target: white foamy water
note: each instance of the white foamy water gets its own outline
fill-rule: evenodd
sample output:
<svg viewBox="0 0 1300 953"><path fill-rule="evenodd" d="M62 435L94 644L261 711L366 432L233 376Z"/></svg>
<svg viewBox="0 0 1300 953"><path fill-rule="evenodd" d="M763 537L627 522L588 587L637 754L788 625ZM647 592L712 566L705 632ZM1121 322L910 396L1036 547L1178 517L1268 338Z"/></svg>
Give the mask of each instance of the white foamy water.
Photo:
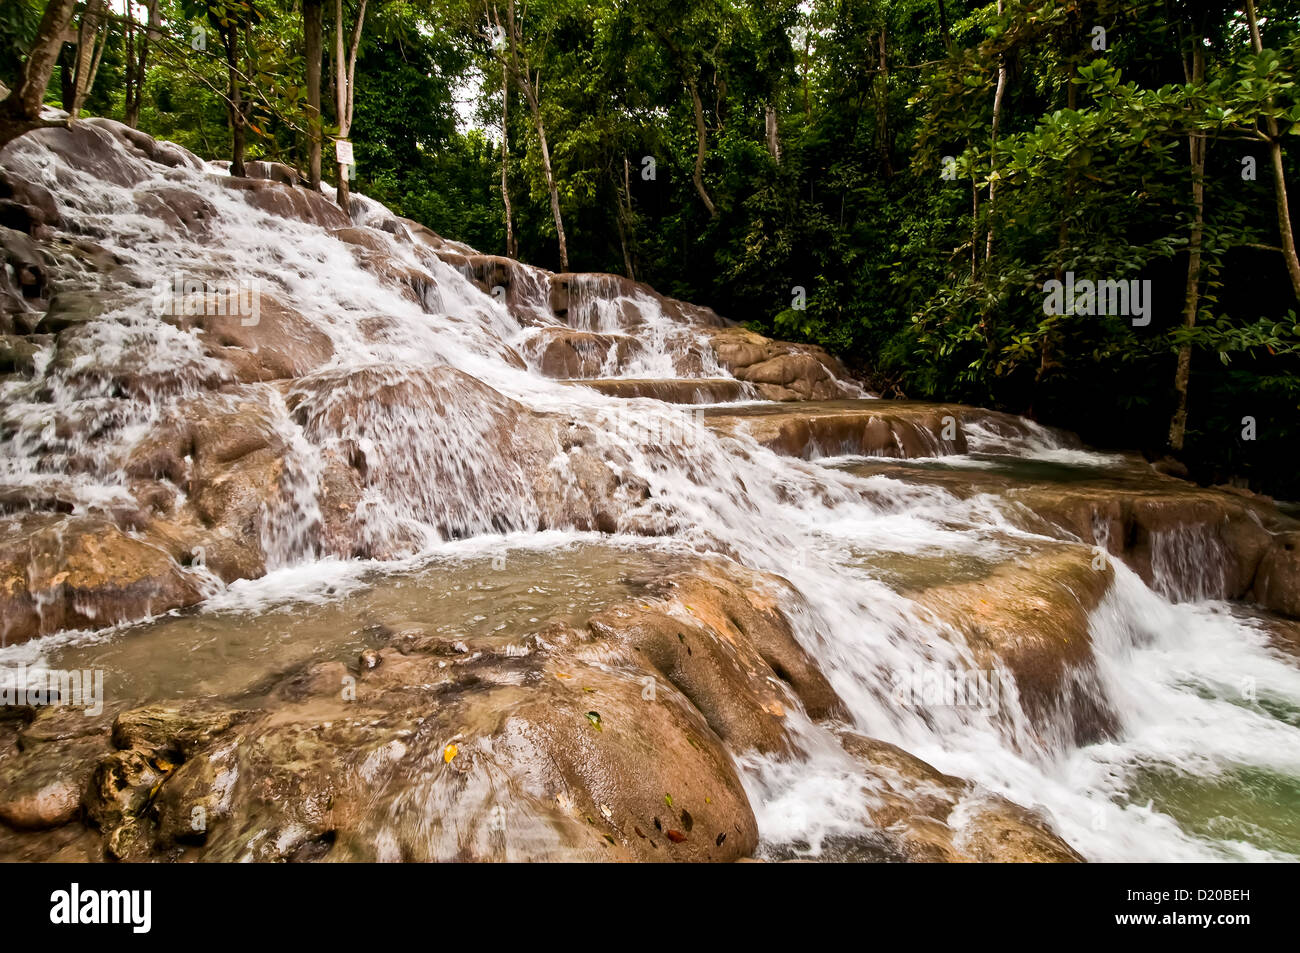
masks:
<svg viewBox="0 0 1300 953"><path fill-rule="evenodd" d="M368 572L402 569L454 545L561 547L574 538L568 531L535 534L539 513L523 475L488 432L502 424L472 387L448 396L423 384L434 368L453 368L532 411L557 414L590 424L609 466L645 482L650 494L620 517L672 531L679 545L723 553L790 579L808 605L789 607L798 635L849 707L851 729L898 745L937 767L1046 813L1069 842L1092 860L1281 859L1285 853L1252 846L1232 830L1176 819L1154 802L1182 780L1275 776L1294 786L1300 767L1300 700L1300 672L1270 649L1256 626L1213 601L1213 580L1155 593L1123 566L1091 622L1099 689L1118 718L1119 738L1083 748L1041 742L1012 692L996 712L960 707L909 709L891 699L892 675L920 667L971 668L977 664L963 642L883 581L875 559L1000 560L1029 536L984 495L963 501L938 488L846 472L835 459L810 462L780 456L743 437L720 438L689 410L652 401L623 402L552 381L515 361L551 316L543 283L525 288L524 322L425 246L375 231L391 263L420 277L414 297L359 265L351 247L320 228L257 211L198 164L170 169L132 157L110 136L107 147L136 184L128 188L70 168L28 137L15 148L15 170L55 192L69 229L118 254L136 280L112 288L112 308L91 325L79 355L55 362L44 353L33 381L0 384L0 483L54 494L75 512L90 512L132 499L121 465L133 444L192 397L229 378L225 365L206 356L197 335L165 323L148 308L149 288L202 265L206 274L257 282L265 293L299 310L334 346L330 363L262 401L274 431L289 449L277 507L265 514L261 536L271 574L215 593L209 611L248 612L351 592ZM830 839L862 834L874 789L828 727L813 723L795 708L790 717L801 752L791 759L735 752L768 850L790 848L814 857ZM664 312L654 299L595 279L574 282L567 325L584 331L635 335L643 350L612 377L683 377L675 356L696 348L704 358L691 376L726 377L695 329ZM396 563L320 558L322 454L345 450L363 455L371 479L354 525L365 546L404 557ZM1095 468L1118 459L1072 446L1049 429L1027 422L1012 433L970 426L970 451ZM200 245L137 209L134 192L151 187L183 188L216 207L211 237ZM393 387L414 403L352 403L359 380L376 389ZM70 634L2 651L5 660L32 659ZM354 219L379 223L387 216L377 204L361 198ZM117 370L146 383L144 394L122 394ZM1174 540L1165 556L1172 579L1180 549Z"/></svg>

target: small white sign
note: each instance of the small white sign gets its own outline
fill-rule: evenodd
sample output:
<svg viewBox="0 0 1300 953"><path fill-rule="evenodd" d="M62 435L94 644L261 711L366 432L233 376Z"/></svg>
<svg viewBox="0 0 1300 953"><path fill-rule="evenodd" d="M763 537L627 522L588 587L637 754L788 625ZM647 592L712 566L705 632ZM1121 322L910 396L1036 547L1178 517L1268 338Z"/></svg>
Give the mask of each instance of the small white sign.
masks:
<svg viewBox="0 0 1300 953"><path fill-rule="evenodd" d="M337 162L342 165L350 165L354 163L353 150L353 145L349 140L339 139L334 141Z"/></svg>

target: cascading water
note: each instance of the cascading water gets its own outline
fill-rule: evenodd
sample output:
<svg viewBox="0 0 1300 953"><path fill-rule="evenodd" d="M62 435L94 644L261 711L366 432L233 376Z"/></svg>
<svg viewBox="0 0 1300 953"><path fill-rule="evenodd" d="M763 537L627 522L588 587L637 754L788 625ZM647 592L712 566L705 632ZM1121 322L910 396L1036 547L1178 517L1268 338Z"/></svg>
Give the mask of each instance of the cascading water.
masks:
<svg viewBox="0 0 1300 953"><path fill-rule="evenodd" d="M1121 563L1090 623L1095 665L1072 689L1096 697L1116 722L1111 736L1079 747L1068 729L1031 718L1007 671L989 673L1004 688L996 706L920 706L899 702L899 673L978 670L983 665L951 627L894 579L996 565L1053 539L1031 531L990 493L968 495L855 468L859 458L794 459L740 435L720 436L692 411L649 400L622 401L545 378L518 359L538 332L428 248L394 233L371 232L387 259L427 289L411 296L359 264L353 250L325 229L257 210L194 159L169 168L144 160L103 131L111 175L92 175L63 162L32 135L9 149L8 165L58 196L66 240L92 240L121 261L119 281L101 292L109 308L86 326L80 356L55 358L46 343L31 378L1 384L0 481L56 500L70 513L106 512L133 502L124 464L150 429L185 412L185 402L231 376L188 332L149 308L150 291L202 266L205 277L256 282L265 298L291 303L333 352L324 365L272 391L260 405L268 433L286 447L274 505L261 513L261 541L270 575L226 588L208 610L240 614L332 598L342 555L421 558L488 533L531 534L543 525L561 530L536 538L556 550L593 538L549 514L510 440L517 412L554 417L558 434L578 432L620 478L643 485L606 529L622 545L728 553L751 568L780 573L807 601L789 608L797 635L848 707L847 726L818 723L791 706L794 754L735 752L766 850L775 856L820 854L865 827L875 795L835 736L843 727L894 743L936 766L1043 812L1073 846L1094 860L1282 858L1300 853L1296 833L1255 835L1182 809L1181 788L1252 793L1243 776L1294 786L1300 774L1300 671L1269 649L1257 623L1218 599L1223 587L1180 568L1179 560L1205 562L1182 535L1161 538L1154 549L1155 592ZM584 331L635 336L642 351L608 377L727 377L711 356L685 374L680 356L700 347L695 330L651 298L591 279L570 283L567 325ZM1108 471L1115 458L1082 450L1047 429L1026 423L1015 434L969 425L970 455L939 457L937 463L974 467L1036 462ZM359 498L348 504L347 547L330 554L321 542L327 463L332 456L350 459L366 476ZM215 209L203 243L139 210L141 191L182 188ZM0 650L0 657L33 663L87 638L74 633ZM560 437L535 451L565 485L573 459ZM531 277L514 293L535 296L530 312L549 315L542 285ZM359 196L353 221L377 223L391 217ZM633 536L649 528L668 540Z"/></svg>

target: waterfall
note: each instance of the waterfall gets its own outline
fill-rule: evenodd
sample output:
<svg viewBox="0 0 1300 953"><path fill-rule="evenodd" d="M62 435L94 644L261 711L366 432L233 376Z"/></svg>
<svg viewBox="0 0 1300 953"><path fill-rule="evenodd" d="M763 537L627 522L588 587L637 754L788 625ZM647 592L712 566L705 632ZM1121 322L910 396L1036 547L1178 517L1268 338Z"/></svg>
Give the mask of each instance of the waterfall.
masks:
<svg viewBox="0 0 1300 953"><path fill-rule="evenodd" d="M865 826L876 797L838 739L847 730L897 745L937 767L1038 811L1089 859L1254 859L1287 857L1230 832L1215 838L1158 810L1159 788L1170 776L1225 777L1242 768L1300 776L1300 728L1270 715L1270 706L1300 706L1300 673L1272 650L1257 623L1228 605L1220 541L1207 526L1183 527L1153 536L1150 586L1116 560L1104 596L1088 611L1092 662L1071 674L1067 702L1049 711L1019 692L1013 673L976 653L954 623L907 582L939 565L968 568L972 580L1045 548L1072 545L1029 528L987 494L907 480L902 472L858 472L836 446L818 460L781 455L742 431L722 433L691 407L610 396L540 373L544 342L558 331L586 332L597 351L591 378L728 379L703 335L708 322L609 275L571 279L562 316L547 304L555 288L539 271L520 266L507 294L484 289L473 271L403 230L380 204L355 196L370 247L347 243L327 227L267 212L182 149L170 166L132 152L107 126L92 126L100 142L102 172L90 173L34 133L7 147L8 170L50 190L60 202L60 241L85 243L116 263L98 278L105 309L92 320L69 320L77 346L41 339L31 376L0 382L0 485L77 515L115 513L139 504L128 473L163 426L190 427L168 478L183 495L240 421L256 447L280 448L265 471L275 490L256 516L266 577L225 587L206 612L237 613L334 598L365 573L404 572L416 561L493 537L559 551L596 533L650 551L725 555L788 580L803 601L786 606L796 634L848 708L831 724L788 706L795 753L734 752L769 856L832 856L832 846ZM321 360L291 379L241 380L201 342L198 327L150 307L153 292L201 269L203 281L249 282L261 290L260 326L298 348L311 341ZM966 423L967 452L927 433L932 457L976 468L992 458L1111 470L1117 462L1041 425L997 419ZM996 703L900 704L900 685L934 684L975 672ZM147 196L162 194L213 210L193 229L157 217ZM2 660L38 659L85 636L73 633L0 650ZM1081 711L1107 724L1082 742ZM219 326L235 349L242 333L237 317ZM215 422L199 433L198 396ZM339 490L340 460L356 482ZM71 307L72 286L53 289Z"/></svg>

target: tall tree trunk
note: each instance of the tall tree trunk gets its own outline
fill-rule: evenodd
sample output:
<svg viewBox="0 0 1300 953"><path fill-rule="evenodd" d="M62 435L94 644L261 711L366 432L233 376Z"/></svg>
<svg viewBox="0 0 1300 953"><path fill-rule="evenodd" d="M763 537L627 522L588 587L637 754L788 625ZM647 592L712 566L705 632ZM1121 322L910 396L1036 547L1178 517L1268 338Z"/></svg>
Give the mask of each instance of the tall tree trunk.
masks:
<svg viewBox="0 0 1300 953"><path fill-rule="evenodd" d="M876 105L877 137L882 166L885 175L892 178L894 171L892 164L892 137L890 131L888 105L888 67L886 37L886 30L882 27L878 40L879 48L879 60L878 71L872 82Z"/></svg>
<svg viewBox="0 0 1300 953"><path fill-rule="evenodd" d="M501 171L501 183L503 202L504 221L506 233L506 256L512 258L517 258L518 253L513 224L513 213L509 188L509 145L508 122L508 103L509 97L508 68L503 59L502 70L502 95L503 99L501 115L501 148L502 152Z"/></svg>
<svg viewBox="0 0 1300 953"><path fill-rule="evenodd" d="M125 123L134 129L138 124L140 110L142 106L150 44L153 35L160 35L162 23L159 5L159 0L147 0L147 22L145 27L137 31L138 35L136 39L137 51L134 67L134 80L131 86L133 94L124 118ZM132 68L128 62L128 72Z"/></svg>
<svg viewBox="0 0 1300 953"><path fill-rule="evenodd" d="M696 190L711 217L717 218L717 210L704 185L702 173L707 146L707 132L704 119L702 103L695 77L691 76L687 78L687 85L692 99L697 138L697 151L693 172L693 182Z"/></svg>
<svg viewBox="0 0 1300 953"><path fill-rule="evenodd" d="M972 209L971 242L971 279L974 283L978 278L979 254L979 228L980 194L977 176L972 172L971 183ZM969 138L965 146L969 151L971 144Z"/></svg>
<svg viewBox="0 0 1300 953"><path fill-rule="evenodd" d="M323 134L321 114L321 91L323 40L323 0L303 0L303 13L306 65L308 133L308 179L310 188L314 191L319 191L322 177L322 152Z"/></svg>
<svg viewBox="0 0 1300 953"><path fill-rule="evenodd" d="M1068 252L1070 237L1070 217L1072 213L1077 185L1077 172L1072 166L1067 172L1066 185L1058 231L1057 262L1053 277L1058 281L1065 282L1065 259ZM1050 330L1043 337L1040 350L1040 364L1035 377L1035 383L1041 382L1051 368L1056 366L1053 357L1053 342ZM1077 85L1073 83L1076 65L1072 56L1067 62L1065 82L1067 110L1074 111L1077 106ZM1074 40L1074 35L1072 31L1070 35Z"/></svg>
<svg viewBox="0 0 1300 953"><path fill-rule="evenodd" d="M991 127L990 148L990 178L987 208L989 219L986 242L985 255L986 266L992 257L994 242L994 228L993 217L997 182L996 178L997 170L996 147L1008 74L1005 52L1000 56ZM1000 17L1003 11L1002 0L998 0L997 11Z"/></svg>
<svg viewBox="0 0 1300 953"><path fill-rule="evenodd" d="M30 122L39 120L44 96L66 36L76 4L76 0L49 0L44 12L34 41L17 83L4 103L4 110L11 119Z"/></svg>
<svg viewBox="0 0 1300 953"><path fill-rule="evenodd" d="M222 42L226 60L228 75L227 109L231 131L231 158L230 175L243 178L246 174L244 160L246 145L246 120L242 86L239 70L238 42L239 38L237 26L232 23L222 26L214 13L211 19Z"/></svg>
<svg viewBox="0 0 1300 953"><path fill-rule="evenodd" d="M345 63L343 31L344 25L342 0L336 0L335 12L336 16L335 75L336 108L339 128L339 139L348 139L353 116L354 100L355 67L367 4L367 0L361 0ZM339 207L350 214L350 186L347 178L348 170L345 164L336 161L338 179L336 194Z"/></svg>
<svg viewBox="0 0 1300 953"><path fill-rule="evenodd" d="M78 117L92 88L107 40L107 31L104 27L103 15L105 0L88 0L79 24L72 99L70 105L65 104L65 108L74 119Z"/></svg>
<svg viewBox="0 0 1300 953"><path fill-rule="evenodd" d="M774 105L768 103L765 107L765 136L767 148L773 159L779 163L781 159L781 151L777 112Z"/></svg>
<svg viewBox="0 0 1300 953"><path fill-rule="evenodd" d="M1188 243L1189 255L1183 314L1185 327L1190 330L1195 327L1199 308L1199 288L1202 266L1202 249L1204 226L1204 175L1207 145L1204 133L1194 131L1189 134L1189 169L1192 179L1193 220ZM1169 447L1176 452L1183 449L1186 431L1192 350L1190 342L1182 345L1179 351L1175 379L1177 403L1170 425ZM1204 83L1206 57L1205 48L1199 36L1192 37L1192 58L1191 81L1195 86Z"/></svg>
<svg viewBox="0 0 1300 953"><path fill-rule="evenodd" d="M559 200L557 182L553 171L540 104L540 73L535 78L526 57L520 58L520 38L514 15L514 1L507 2L507 23L510 47L509 53L512 72L529 108L538 139L544 175L548 190L553 217L557 232L561 273L568 271L567 243Z"/></svg>
<svg viewBox="0 0 1300 953"><path fill-rule="evenodd" d="M616 185L616 191L619 201L619 208L616 219L624 260L626 276L635 282L636 278L627 233L631 230L633 222L630 192L630 162L625 154L623 160L623 180L621 189Z"/></svg>
<svg viewBox="0 0 1300 953"><path fill-rule="evenodd" d="M136 107L135 40L134 0L126 0L123 24L124 88L123 112L125 124L134 128L138 120L138 107ZM133 110L137 116L136 120L132 120ZM142 31L141 42L147 31Z"/></svg>
<svg viewBox="0 0 1300 953"><path fill-rule="evenodd" d="M534 119L539 142L544 174L548 189L551 208L557 231L561 272L568 272L567 242L564 229L558 194L558 187L552 166L540 105L535 94L530 94L528 98L531 113Z"/></svg>
<svg viewBox="0 0 1300 953"><path fill-rule="evenodd" d="M1300 299L1300 259L1297 255L1295 240L1291 222L1283 162L1283 154L1277 121L1271 116L1266 119L1270 155L1274 178L1281 248L1294 294ZM1245 4L1253 46L1256 53L1262 52L1263 47L1255 7L1254 0L1246 0Z"/></svg>
<svg viewBox="0 0 1300 953"><path fill-rule="evenodd" d="M809 82L811 34L811 29L806 29L804 46L802 58L802 89L804 110L806 119L811 119L811 107L809 89Z"/></svg>

